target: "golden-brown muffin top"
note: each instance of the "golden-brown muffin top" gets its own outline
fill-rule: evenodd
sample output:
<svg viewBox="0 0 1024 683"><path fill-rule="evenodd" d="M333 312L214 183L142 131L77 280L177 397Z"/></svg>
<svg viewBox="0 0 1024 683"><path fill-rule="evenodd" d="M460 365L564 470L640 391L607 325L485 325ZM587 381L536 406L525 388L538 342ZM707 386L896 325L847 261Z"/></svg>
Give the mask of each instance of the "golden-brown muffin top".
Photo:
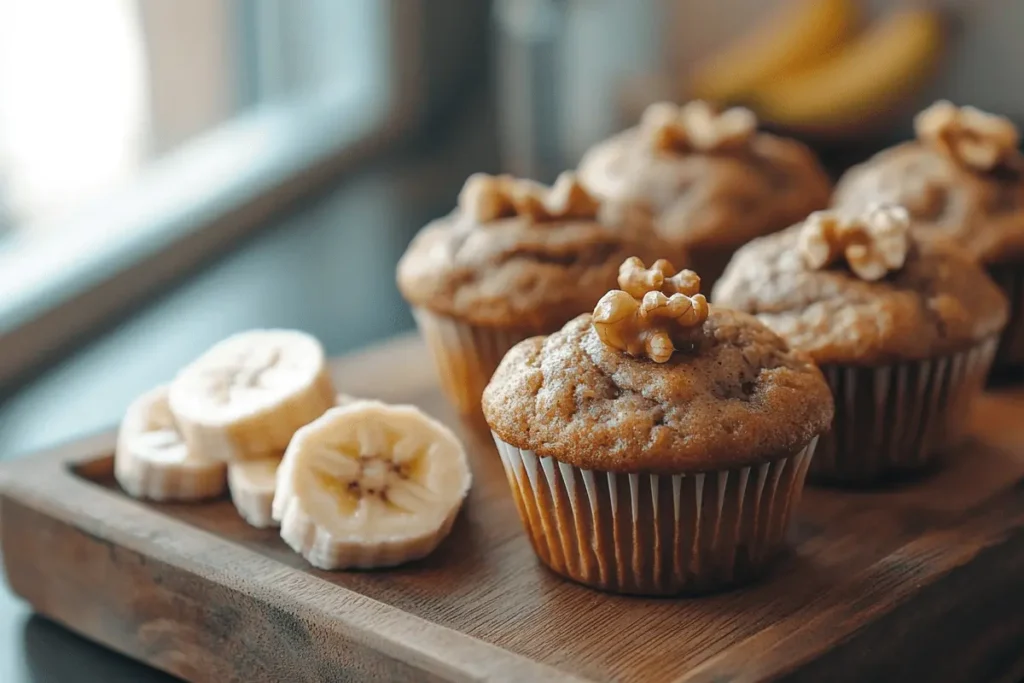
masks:
<svg viewBox="0 0 1024 683"><path fill-rule="evenodd" d="M917 116L915 123L917 139L881 152L866 162L850 169L839 182L832 202L835 207L850 208L880 201L898 203L907 208L923 236L936 235L957 239L974 257L987 264L1024 259L1024 158L1018 150L1019 136L1011 121L968 107L957 107L947 102L939 102Z"/></svg>
<svg viewBox="0 0 1024 683"><path fill-rule="evenodd" d="M903 208L879 206L866 211L819 212L785 231L753 241L738 251L713 290L713 302L751 313L787 340L792 347L806 352L819 364L873 365L912 360L921 360L960 351L999 333L1007 321L1007 301L996 285L973 260L951 241L918 239Z"/></svg>
<svg viewBox="0 0 1024 683"><path fill-rule="evenodd" d="M652 259L668 255L680 258L680 248L667 255L667 246L655 237L649 213L636 207L609 203L600 204L569 174L564 174L551 189L530 181L479 175L469 178L453 213L428 225L417 235L398 264L397 281L403 296L412 304L480 326L541 330L557 330L565 321L590 309L607 290L615 286L619 266L626 257L636 254Z"/></svg>
<svg viewBox="0 0 1024 683"><path fill-rule="evenodd" d="M598 197L646 204L655 214L659 233L668 240L688 248L734 246L785 227L827 205L831 184L809 148L796 141L756 131L757 120L750 111L738 108L719 113L698 100L681 107L665 103L649 106L640 124L598 144L586 153L579 167L580 178Z"/></svg>
<svg viewBox="0 0 1024 683"><path fill-rule="evenodd" d="M672 474L709 471L753 464L793 454L830 426L834 399L820 372L805 355L790 350L783 340L749 315L714 306L701 325L692 328L688 344L660 363L642 354L635 356L604 343L595 329L591 314L581 315L550 336L530 338L514 347L504 358L483 395L483 412L492 430L506 442L587 470Z"/></svg>

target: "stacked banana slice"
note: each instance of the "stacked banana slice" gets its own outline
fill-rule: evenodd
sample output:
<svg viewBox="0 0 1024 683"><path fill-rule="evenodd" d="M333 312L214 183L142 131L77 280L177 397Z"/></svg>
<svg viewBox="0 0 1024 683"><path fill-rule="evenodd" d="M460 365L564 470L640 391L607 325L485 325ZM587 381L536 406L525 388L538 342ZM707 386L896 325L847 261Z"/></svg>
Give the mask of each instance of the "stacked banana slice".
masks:
<svg viewBox="0 0 1024 683"><path fill-rule="evenodd" d="M281 537L315 566L326 569L390 566L427 555L447 535L469 487L470 474L464 448L450 430L411 406L392 406L335 394L320 343L306 333L284 330L260 330L237 334L216 345L180 372L169 387L160 387L140 397L130 407L122 423L115 458L115 476L126 492L135 497L165 502L194 502L222 495L227 488L240 515L253 527L266 528L282 523Z"/></svg>
<svg viewBox="0 0 1024 683"><path fill-rule="evenodd" d="M218 496L223 492L226 481L225 466L223 462L204 457L191 451L182 438L168 404L166 387L159 387L141 396L130 405L124 418L119 432L115 456L115 476L125 491L134 497L164 502L173 501L196 501Z"/></svg>
<svg viewBox="0 0 1024 683"><path fill-rule="evenodd" d="M271 509L276 487L276 474L281 461L281 457L258 459L235 462L228 465L228 486L232 500L241 517L252 526L258 528L267 528L277 526L271 515Z"/></svg>
<svg viewBox="0 0 1024 683"><path fill-rule="evenodd" d="M323 349L317 340L304 333L285 330L267 330L237 334L217 344L180 372L170 386L169 403L189 447L214 458L230 462L265 459L282 453L297 429L317 418L334 403L334 391L328 372Z"/></svg>

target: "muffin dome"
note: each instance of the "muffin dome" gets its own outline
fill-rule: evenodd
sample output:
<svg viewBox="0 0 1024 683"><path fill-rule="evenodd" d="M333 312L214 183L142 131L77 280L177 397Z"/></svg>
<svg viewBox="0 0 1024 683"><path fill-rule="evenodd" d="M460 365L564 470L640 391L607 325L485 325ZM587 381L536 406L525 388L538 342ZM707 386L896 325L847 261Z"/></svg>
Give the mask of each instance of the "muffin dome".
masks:
<svg viewBox="0 0 1024 683"><path fill-rule="evenodd" d="M638 202L650 207L656 218L659 234L673 244L691 250L705 281L712 282L725 264L707 263L719 255L714 250L735 248L751 239L784 228L829 203L830 182L811 151L799 142L756 131L756 120L748 110L734 109L718 114L703 102L693 102L681 108L667 104L651 105L640 124L593 147L584 157L579 168L580 179L600 198ZM701 262L702 250L712 251Z"/></svg>
<svg viewBox="0 0 1024 683"><path fill-rule="evenodd" d="M938 235L955 239L982 263L991 264L1024 259L1024 158L1018 150L1019 136L1011 121L968 107L958 108L948 102L938 102L915 119L917 139L881 152L866 162L849 170L839 182L833 200L836 208L853 209L875 202L891 202L905 206L922 236Z"/></svg>
<svg viewBox="0 0 1024 683"><path fill-rule="evenodd" d="M636 357L604 343L594 327L591 314L581 315L550 336L532 338L518 344L505 356L483 396L483 412L494 433L506 442L584 469L619 472L675 473L709 471L753 464L796 451L829 427L833 410L832 396L818 369L804 355L790 350L784 341L748 314L713 307L701 326L693 328L689 344L661 364L643 356Z"/></svg>
<svg viewBox="0 0 1024 683"><path fill-rule="evenodd" d="M714 289L713 302L754 314L795 348L809 353L818 364L870 365L925 359L957 352L998 334L1007 321L1007 302L997 286L970 257L947 240L919 240L901 208L876 207L868 211L851 213L821 212L780 233L754 240L739 250Z"/></svg>
<svg viewBox="0 0 1024 683"><path fill-rule="evenodd" d="M550 190L533 182L506 177L473 176L467 183L455 212L426 226L413 241L398 265L397 281L402 294L411 304L478 326L535 329L556 329L569 319L589 309L615 282L620 262L634 253L654 257L665 255L669 248L655 236L650 216L645 210L620 204L600 204L569 174L564 174Z"/></svg>

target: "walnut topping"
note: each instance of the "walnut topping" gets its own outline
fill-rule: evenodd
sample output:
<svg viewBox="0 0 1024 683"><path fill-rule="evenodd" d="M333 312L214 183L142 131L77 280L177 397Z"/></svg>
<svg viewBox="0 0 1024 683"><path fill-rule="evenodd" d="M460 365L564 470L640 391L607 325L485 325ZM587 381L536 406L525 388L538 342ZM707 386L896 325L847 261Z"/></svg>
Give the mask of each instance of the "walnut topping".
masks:
<svg viewBox="0 0 1024 683"><path fill-rule="evenodd" d="M621 290L611 290L599 301L593 313L593 326L598 336L605 344L634 356L644 355L658 363L667 362L677 347L689 341L695 328L700 328L708 317L709 308L705 297L698 293L700 278L689 269L676 273L675 269L667 260L658 260L648 270L640 259L632 257L621 265L618 279Z"/></svg>
<svg viewBox="0 0 1024 683"><path fill-rule="evenodd" d="M538 222L577 218L583 219L594 218L597 214L599 206L597 201L579 182L575 174L571 172L563 172L551 188L531 180L514 178L508 175L492 176L480 173L469 176L459 196L458 205L463 214L478 222L485 222L513 216L524 216Z"/></svg>
<svg viewBox="0 0 1024 683"><path fill-rule="evenodd" d="M992 171L1016 151L1019 143L1019 134L1013 123L1007 118L987 113L971 106L959 107L943 99L916 115L914 123L917 136L920 141L936 149L969 169L984 172Z"/></svg>
<svg viewBox="0 0 1024 683"><path fill-rule="evenodd" d="M620 288L636 298L642 298L647 292L660 291L669 295L680 293L690 297L696 295L700 288L700 278L695 272L685 269L677 273L673 265L665 259L658 259L648 270L640 258L630 257L620 266L618 280Z"/></svg>
<svg viewBox="0 0 1024 683"><path fill-rule="evenodd" d="M708 153L743 148L758 129L756 115L748 109L738 107L719 112L705 101L695 100L680 107L670 103L656 103L646 108L641 121L641 130L645 132L654 148L659 151L696 152Z"/></svg>
<svg viewBox="0 0 1024 683"><path fill-rule="evenodd" d="M856 276L868 281L879 280L891 271L897 270L904 265L909 247L909 213L902 206L874 204L860 214L850 215L832 211L820 211L811 214L805 222L799 237L799 249L807 265L814 269L821 269L835 262L842 256Z"/></svg>

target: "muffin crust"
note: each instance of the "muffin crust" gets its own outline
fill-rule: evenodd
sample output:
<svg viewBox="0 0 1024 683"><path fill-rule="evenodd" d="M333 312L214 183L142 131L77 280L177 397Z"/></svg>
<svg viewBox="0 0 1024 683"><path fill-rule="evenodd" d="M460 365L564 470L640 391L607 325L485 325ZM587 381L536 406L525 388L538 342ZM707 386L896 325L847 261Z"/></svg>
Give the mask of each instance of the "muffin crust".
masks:
<svg viewBox="0 0 1024 683"><path fill-rule="evenodd" d="M602 205L596 218L573 218L538 223L530 218L516 215L480 223L459 210L426 226L415 238L398 264L397 281L402 294L412 304L480 326L531 329L553 329L582 312L592 309L597 300L616 283L619 265L632 254L652 259L668 255L669 248L654 235L649 213L635 207Z"/></svg>
<svg viewBox="0 0 1024 683"><path fill-rule="evenodd" d="M915 117L917 139L884 151L845 173L832 200L835 206L848 209L879 201L893 202L907 207L923 237L937 235L956 239L984 264L1011 262L1024 258L1024 157L1018 149L1020 135L1010 120L969 107L958 107L947 101L939 101Z"/></svg>
<svg viewBox="0 0 1024 683"><path fill-rule="evenodd" d="M996 285L971 258L947 240L912 240L903 267L874 282L856 277L844 263L818 270L807 267L798 247L802 223L779 233L757 239L740 249L713 290L712 302L754 314L795 348L807 352L819 364L873 365L925 359L960 351L999 333L1007 319L1007 301Z"/></svg>
<svg viewBox="0 0 1024 683"><path fill-rule="evenodd" d="M707 153L660 150L651 146L642 127L638 126L618 134L592 148L581 161L579 172L582 181L598 196L609 199L639 202L648 206L655 213L659 234L666 240L689 249L734 246L789 225L828 203L830 183L811 151L799 142L757 132L742 148Z"/></svg>
<svg viewBox="0 0 1024 683"><path fill-rule="evenodd" d="M551 336L530 338L514 347L503 360L483 395L483 412L492 430L505 442L587 470L673 474L711 471L749 465L792 454L829 427L833 413L832 395L819 370L802 354L791 351L781 339L750 315L715 307L702 327L694 333L692 347L675 353L665 364L636 358L604 344L593 329L590 314L580 315Z"/></svg>

